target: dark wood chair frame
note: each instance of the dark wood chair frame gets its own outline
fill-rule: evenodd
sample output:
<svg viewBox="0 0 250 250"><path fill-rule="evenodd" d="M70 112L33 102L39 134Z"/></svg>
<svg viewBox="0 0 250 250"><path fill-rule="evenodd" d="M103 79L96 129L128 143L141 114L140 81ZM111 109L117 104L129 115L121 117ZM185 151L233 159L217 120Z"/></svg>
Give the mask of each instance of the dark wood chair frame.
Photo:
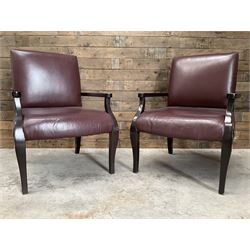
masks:
<svg viewBox="0 0 250 250"><path fill-rule="evenodd" d="M219 189L218 194L224 194L225 186L227 171L231 154L232 149L232 145L234 134L233 120L234 112L234 104L235 98L239 97L239 94L233 93L227 93L227 99L228 101L226 111L224 123L224 133L223 138L221 144L221 157L220 170ZM139 101L139 106L137 111L132 121L130 129L130 137L132 146L133 156L133 172L138 174L139 168L139 152L140 148L139 139L140 132L136 126L136 121L145 110L145 105L146 97L167 97L169 93L138 93ZM168 152L169 154L173 154L173 138L167 138Z"/></svg>
<svg viewBox="0 0 250 250"><path fill-rule="evenodd" d="M25 137L23 129L23 117L21 103L21 92L14 90L13 89L12 94L14 100L14 104L16 112L14 123L13 133L15 148L19 169L21 181L22 194L27 194L28 192L27 172L26 161L26 146ZM110 102L112 95L111 93L99 93L81 92L81 96L100 97L104 98L104 104L105 112L109 114L113 120L113 124L112 132L109 133L109 173L114 175L115 171L115 167L114 163L115 159L115 155L119 137L119 128L115 117L111 109ZM80 150L81 140L81 136L77 136L79 137L75 137L75 154L79 154Z"/></svg>

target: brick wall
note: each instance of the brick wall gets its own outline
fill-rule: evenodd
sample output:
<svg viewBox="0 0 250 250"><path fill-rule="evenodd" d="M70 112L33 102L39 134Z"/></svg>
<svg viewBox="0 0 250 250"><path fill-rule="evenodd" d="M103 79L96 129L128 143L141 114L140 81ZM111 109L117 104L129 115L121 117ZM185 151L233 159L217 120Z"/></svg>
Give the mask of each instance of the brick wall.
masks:
<svg viewBox="0 0 250 250"><path fill-rule="evenodd" d="M113 93L112 108L118 121L120 129L119 147L130 147L129 128L132 118L138 106L137 92L148 91L148 92L167 91L168 80L171 58L178 55L188 55L238 51L240 55L237 89L241 96L236 102L236 136L234 148L249 148L249 124L250 120L249 105L249 59L250 39L249 32L0 32L0 148L13 148L12 132L13 106L10 93L11 83L11 77L9 52L11 48L15 48L66 53L78 56L82 86L83 91L104 91ZM73 147L73 139L37 141L28 142L28 147ZM141 133L141 147L166 147L166 139L156 136ZM180 140L175 139L175 147L195 148L200 147L218 147L219 143L210 143L202 141ZM82 147L107 147L107 135L85 137L82 141ZM103 109L103 100L87 97L84 101L84 107ZM161 107L165 104L164 98L150 98L146 105L146 109Z"/></svg>

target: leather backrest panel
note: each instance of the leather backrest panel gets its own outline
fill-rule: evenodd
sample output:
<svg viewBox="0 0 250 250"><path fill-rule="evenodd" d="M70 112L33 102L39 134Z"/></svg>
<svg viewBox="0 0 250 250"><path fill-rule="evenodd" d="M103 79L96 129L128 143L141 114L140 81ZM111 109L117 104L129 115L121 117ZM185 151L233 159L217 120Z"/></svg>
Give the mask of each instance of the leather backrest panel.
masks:
<svg viewBox="0 0 250 250"><path fill-rule="evenodd" d="M80 79L77 59L75 56L52 53L31 51L13 50L11 51L13 84L13 88L21 92L21 101L22 107L52 107L75 106L81 106L80 88Z"/></svg>
<svg viewBox="0 0 250 250"><path fill-rule="evenodd" d="M208 107L225 108L227 103L226 93L235 92L237 76L238 58L238 53L231 53L229 54L223 54L203 55L191 56L177 57L173 59L170 77L168 104L170 106Z"/></svg>

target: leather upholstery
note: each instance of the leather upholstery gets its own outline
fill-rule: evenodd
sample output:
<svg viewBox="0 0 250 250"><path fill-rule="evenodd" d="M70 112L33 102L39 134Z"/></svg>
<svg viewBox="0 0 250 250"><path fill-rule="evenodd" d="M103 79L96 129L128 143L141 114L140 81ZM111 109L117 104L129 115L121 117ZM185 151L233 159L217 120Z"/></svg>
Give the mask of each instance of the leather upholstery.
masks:
<svg viewBox="0 0 250 250"><path fill-rule="evenodd" d="M163 136L175 138L186 139L209 140L216 140L220 141L222 139L224 131L224 125L225 109L208 108L178 107L168 107L160 109L143 112L136 122L137 129L140 131Z"/></svg>
<svg viewBox="0 0 250 250"><path fill-rule="evenodd" d="M177 57L173 59L170 78L168 105L171 106L206 107L225 108L227 103L226 93L235 92L238 58L238 53L231 53L229 54L225 54L203 55L193 56Z"/></svg>
<svg viewBox="0 0 250 250"><path fill-rule="evenodd" d="M53 53L30 51L12 50L11 52L14 89L21 92L21 98L23 121L23 127L24 135L26 140L51 139L84 136L111 132L114 122L110 114L103 111L83 109L81 102L81 91L79 70L76 56Z"/></svg>
<svg viewBox="0 0 250 250"><path fill-rule="evenodd" d="M169 89L168 94L168 107L160 109L143 112L136 121L136 128L140 131L172 138L189 139L222 141L224 132L224 124L227 102L227 93L235 92L237 75L238 57L237 53L229 54L204 55L180 57L174 58L172 64ZM233 126L234 124L234 116L233 118Z"/></svg>
<svg viewBox="0 0 250 250"><path fill-rule="evenodd" d="M21 92L21 101L22 107L51 107L74 106L81 106L80 87L80 79L77 59L75 56L53 53L29 51L13 50L11 52L12 63L13 81L14 89Z"/></svg>
<svg viewBox="0 0 250 250"><path fill-rule="evenodd" d="M112 131L113 122L110 115L104 111L92 110L83 109L82 107L54 107L50 108L24 108L22 111L24 116L24 120L23 127L26 140L52 139L59 138L63 138L97 134L104 133L108 133Z"/></svg>

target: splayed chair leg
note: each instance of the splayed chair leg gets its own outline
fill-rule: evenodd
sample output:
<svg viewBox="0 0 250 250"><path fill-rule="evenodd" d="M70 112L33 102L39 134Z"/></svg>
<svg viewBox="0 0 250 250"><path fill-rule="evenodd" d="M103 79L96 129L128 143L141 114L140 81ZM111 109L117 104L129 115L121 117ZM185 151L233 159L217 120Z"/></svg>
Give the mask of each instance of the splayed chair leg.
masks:
<svg viewBox="0 0 250 250"><path fill-rule="evenodd" d="M224 134L222 142L221 153L221 162L220 173L219 190L219 194L224 194L226 178L228 167L232 149L233 135L233 128L232 123L226 123L224 129Z"/></svg>
<svg viewBox="0 0 250 250"><path fill-rule="evenodd" d="M15 129L14 132L15 149L18 165L20 174L21 182L22 194L27 194L28 192L27 174L26 161L26 145L24 135L22 129Z"/></svg>
<svg viewBox="0 0 250 250"><path fill-rule="evenodd" d="M133 154L133 171L134 173L138 173L139 169L139 146L140 148L139 141L139 132L133 124L131 126L130 132L130 136L132 148Z"/></svg>
<svg viewBox="0 0 250 250"><path fill-rule="evenodd" d="M169 154L173 154L173 138L167 138L168 152Z"/></svg>
<svg viewBox="0 0 250 250"><path fill-rule="evenodd" d="M118 143L119 136L119 132L118 128L114 128L112 132L109 135L109 172L110 174L114 174L115 172L115 158L116 150Z"/></svg>
<svg viewBox="0 0 250 250"><path fill-rule="evenodd" d="M75 137L75 154L79 154L80 150L81 141L81 137Z"/></svg>
<svg viewBox="0 0 250 250"><path fill-rule="evenodd" d="M232 148L232 140L226 142L222 142L221 155L221 162L220 173L219 190L219 194L224 194L226 178L229 162L231 154Z"/></svg>

